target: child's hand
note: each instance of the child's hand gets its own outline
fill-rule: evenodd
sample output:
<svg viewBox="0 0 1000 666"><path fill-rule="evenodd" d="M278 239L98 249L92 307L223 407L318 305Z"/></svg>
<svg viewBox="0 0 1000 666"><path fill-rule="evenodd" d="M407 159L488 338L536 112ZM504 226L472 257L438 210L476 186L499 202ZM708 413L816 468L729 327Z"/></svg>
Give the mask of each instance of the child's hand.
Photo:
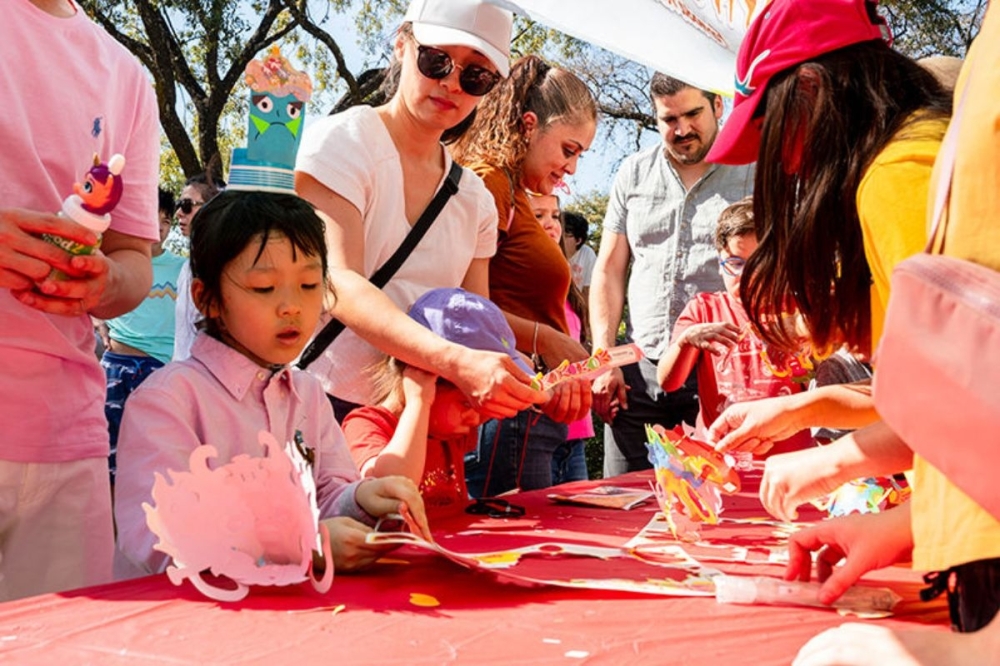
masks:
<svg viewBox="0 0 1000 666"><path fill-rule="evenodd" d="M411 402L420 401L429 406L435 398L437 376L414 366L407 366L402 372L402 386L406 404L411 404Z"/></svg>
<svg viewBox="0 0 1000 666"><path fill-rule="evenodd" d="M756 455L763 455L773 447L775 442L791 437L808 425L801 422L800 414L790 399L793 396L778 396L732 404L710 425L707 434L708 441L714 443L716 450L721 452L738 451L750 452Z"/></svg>
<svg viewBox="0 0 1000 666"><path fill-rule="evenodd" d="M765 461L765 467L758 495L766 511L780 520L787 521L797 520L797 506L833 492L851 478L841 478L843 466L838 459L838 446L819 446L772 456Z"/></svg>
<svg viewBox="0 0 1000 666"><path fill-rule="evenodd" d="M355 490L355 501L370 515L379 517L392 513L404 514L408 511L417 529L417 535L428 541L433 540L428 524L423 500L415 483L408 478L401 476L388 476L364 481Z"/></svg>
<svg viewBox="0 0 1000 666"><path fill-rule="evenodd" d="M336 573L361 570L370 566L387 552L395 548L395 545L377 544L366 544L366 537L368 533L373 532L371 528L348 517L336 517L320 521L329 529L331 552Z"/></svg>
<svg viewBox="0 0 1000 666"><path fill-rule="evenodd" d="M571 423L583 417L590 410L593 398L590 382L585 380L568 380L558 384L548 391L551 396L549 400L541 406L542 411L553 420L560 423Z"/></svg>
<svg viewBox="0 0 1000 666"><path fill-rule="evenodd" d="M831 604L866 573L908 560L913 548L913 536L910 524L910 503L908 502L883 512L871 514L853 514L822 522L793 534L788 543L789 562L784 573L785 580L810 581L815 567L816 577L822 584L818 597L821 603ZM837 566L843 560L843 566Z"/></svg>
<svg viewBox="0 0 1000 666"><path fill-rule="evenodd" d="M730 323L716 323L695 324L686 329L679 340L679 344L691 346L716 355L722 354L725 350L734 346L738 343L740 335L740 328Z"/></svg>

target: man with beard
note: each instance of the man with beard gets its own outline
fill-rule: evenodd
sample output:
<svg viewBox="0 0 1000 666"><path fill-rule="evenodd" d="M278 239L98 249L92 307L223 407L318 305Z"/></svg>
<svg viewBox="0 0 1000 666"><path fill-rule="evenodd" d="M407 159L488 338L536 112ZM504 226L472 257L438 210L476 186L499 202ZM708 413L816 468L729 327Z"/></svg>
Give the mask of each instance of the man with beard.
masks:
<svg viewBox="0 0 1000 666"><path fill-rule="evenodd" d="M628 311L626 335L643 349L646 359L599 377L593 384L595 410L606 423L604 437L604 477L651 467L646 457L644 425L658 423L669 428L682 421L693 424L698 412L697 387L693 373L686 386L667 395L656 382L656 363L667 347L674 322L688 300L699 291L717 291L722 282L713 238L719 213L730 204L753 192L753 166L719 166L704 161L715 139L723 107L720 97L656 72L649 86L662 144L627 157L618 172L610 194L597 261L592 278L589 302L594 349L614 346L627 295Z"/></svg>

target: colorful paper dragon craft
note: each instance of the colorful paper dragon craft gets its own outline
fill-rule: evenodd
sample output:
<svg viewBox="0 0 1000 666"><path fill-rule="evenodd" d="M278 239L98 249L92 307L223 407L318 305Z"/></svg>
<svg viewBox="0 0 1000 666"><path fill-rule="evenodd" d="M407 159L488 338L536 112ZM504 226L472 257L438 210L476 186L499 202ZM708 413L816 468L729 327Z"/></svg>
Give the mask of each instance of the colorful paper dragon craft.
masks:
<svg viewBox="0 0 1000 666"><path fill-rule="evenodd" d="M717 452L710 446L685 435L679 426L670 432L659 425L646 425L648 457L654 467L655 479L654 492L675 538L685 538L695 523L717 524L722 503L720 493L733 494L740 489L739 475L729 464L723 455Z"/></svg>
<svg viewBox="0 0 1000 666"><path fill-rule="evenodd" d="M841 486L832 493L811 503L821 510L828 512L831 517L843 516L853 513L877 513L907 501L911 493L911 489L905 480L897 481L891 477L869 477L851 481Z"/></svg>
<svg viewBox="0 0 1000 666"><path fill-rule="evenodd" d="M592 380L616 367L633 363L643 358L644 354L636 344L619 345L608 350L598 348L594 354L586 359L571 363L566 359L556 368L545 374L539 373L531 382L532 388L539 390L547 390L562 382L572 379L581 379Z"/></svg>

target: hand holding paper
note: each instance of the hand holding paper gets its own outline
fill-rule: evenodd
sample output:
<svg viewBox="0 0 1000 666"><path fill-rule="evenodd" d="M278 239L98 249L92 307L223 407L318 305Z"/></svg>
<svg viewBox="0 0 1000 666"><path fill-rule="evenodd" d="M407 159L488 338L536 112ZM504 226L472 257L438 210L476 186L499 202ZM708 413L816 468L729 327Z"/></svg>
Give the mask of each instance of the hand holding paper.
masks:
<svg viewBox="0 0 1000 666"><path fill-rule="evenodd" d="M373 532L370 527L348 517L335 517L321 521L321 525L328 529L331 555L335 569L342 572L358 571L369 567L389 551L395 549L395 545L372 544L367 541L368 535ZM314 567L316 562L314 557ZM328 561L325 566L329 566Z"/></svg>
<svg viewBox="0 0 1000 666"><path fill-rule="evenodd" d="M359 506L372 516L380 517L387 514L398 513L406 518L410 528L415 534L428 541L434 541L428 525L423 500L415 483L409 479L399 475L366 480L357 487L355 498Z"/></svg>

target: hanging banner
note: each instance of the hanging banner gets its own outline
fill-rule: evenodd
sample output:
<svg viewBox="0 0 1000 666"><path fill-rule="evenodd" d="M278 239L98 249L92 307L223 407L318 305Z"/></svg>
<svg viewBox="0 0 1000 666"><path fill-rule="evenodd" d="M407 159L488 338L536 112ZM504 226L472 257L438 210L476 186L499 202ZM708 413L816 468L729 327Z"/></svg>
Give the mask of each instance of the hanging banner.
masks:
<svg viewBox="0 0 1000 666"><path fill-rule="evenodd" d="M493 4L498 5L550 27L618 54L702 89L732 95L736 54L749 23L766 4L764 0L488 0Z"/></svg>

